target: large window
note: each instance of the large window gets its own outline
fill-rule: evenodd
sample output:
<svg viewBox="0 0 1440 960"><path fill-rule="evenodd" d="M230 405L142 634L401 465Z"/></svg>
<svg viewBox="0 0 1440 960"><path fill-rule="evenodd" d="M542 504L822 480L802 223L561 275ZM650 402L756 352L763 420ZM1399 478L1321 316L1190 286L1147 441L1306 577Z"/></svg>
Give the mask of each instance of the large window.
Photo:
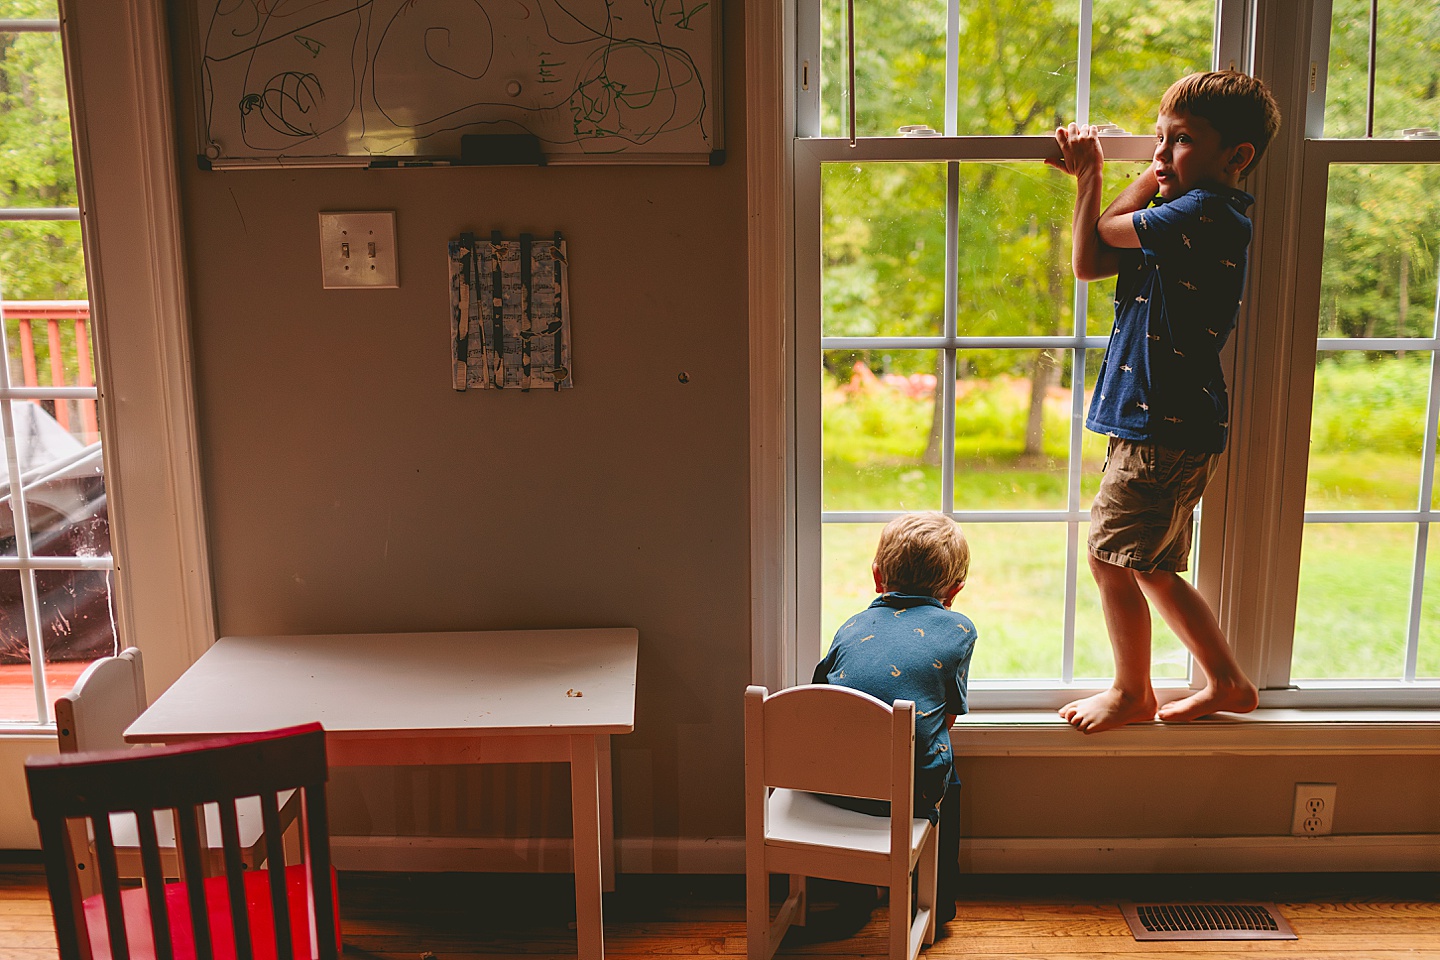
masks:
<svg viewBox="0 0 1440 960"><path fill-rule="evenodd" d="M970 583L957 602L981 627L972 677L978 705L1051 705L1109 680L1112 660L1084 545L1105 443L1082 424L1113 317L1113 281L1077 283L1069 270L1073 181L1043 166L1054 127L1072 120L1115 125L1105 142L1107 199L1148 162L1159 95L1179 75L1214 67L1250 68L1255 23L1246 5L1210 0L1051 0L1039 3L921 0L884 4L801 3L797 65L796 213L797 674L803 676L845 617L874 596L867 569L881 523L908 509L940 509L963 523L975 554ZM1298 355L1319 347L1302 380L1280 391L1278 409L1248 415L1312 423L1310 448L1282 463L1257 432L1235 431L1228 462L1273 469L1272 488L1309 471L1306 503L1275 501L1305 532L1264 552L1233 547L1249 534L1226 522L1231 503L1254 485L1215 482L1200 513L1191 575L1218 610L1265 566L1265 603L1295 610L1293 636L1231 635L1262 688L1397 692L1433 698L1440 661L1440 557L1427 566L1440 403L1436 263L1440 242L1440 144L1412 128L1440 126L1440 10L1379 0L1379 56L1368 58L1370 0L1336 0L1332 30L1319 29L1309 118L1298 105L1284 119L1308 173L1292 221L1262 237L1270 272L1251 280L1314 291L1295 297L1295 328L1314 330L1293 355L1266 355L1239 336L1226 361L1249 383L1288 375ZM1156 682L1185 686L1194 672L1180 643L1156 617ZM1281 255L1287 236L1305 238L1298 263ZM1308 175L1318 162L1329 186Z"/></svg>
<svg viewBox="0 0 1440 960"><path fill-rule="evenodd" d="M1322 136L1307 143L1304 234L1314 237L1307 258L1319 261L1318 299L1306 309L1317 318L1304 520L1293 649L1288 664L1290 682L1318 688L1424 686L1440 678L1440 558L1434 551L1436 437L1440 403L1440 286L1440 138L1440 9L1431 4L1338 0L1334 5Z"/></svg>
<svg viewBox="0 0 1440 960"><path fill-rule="evenodd" d="M111 589L113 568L92 356L90 322L59 19L54 0L8 0L0 6L0 294L0 479L0 724L48 723L53 699L68 690L88 661L115 651L116 631Z"/></svg>

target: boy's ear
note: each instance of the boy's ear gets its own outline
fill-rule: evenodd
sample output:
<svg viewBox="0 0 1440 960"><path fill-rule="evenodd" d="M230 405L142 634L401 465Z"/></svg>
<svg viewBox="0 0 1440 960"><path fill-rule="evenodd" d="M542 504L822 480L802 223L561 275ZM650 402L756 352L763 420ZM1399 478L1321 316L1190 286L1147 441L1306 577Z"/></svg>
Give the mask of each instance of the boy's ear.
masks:
<svg viewBox="0 0 1440 960"><path fill-rule="evenodd" d="M1243 142L1231 149L1225 166L1237 172L1243 171L1255 158L1256 150L1254 145L1248 142Z"/></svg>
<svg viewBox="0 0 1440 960"><path fill-rule="evenodd" d="M941 597L943 604L948 608L960 591L962 591L966 583L966 580L960 580L947 590L944 596Z"/></svg>
<svg viewBox="0 0 1440 960"><path fill-rule="evenodd" d="M886 592L880 569L878 564L872 563L872 572L874 580L875 589L878 595Z"/></svg>

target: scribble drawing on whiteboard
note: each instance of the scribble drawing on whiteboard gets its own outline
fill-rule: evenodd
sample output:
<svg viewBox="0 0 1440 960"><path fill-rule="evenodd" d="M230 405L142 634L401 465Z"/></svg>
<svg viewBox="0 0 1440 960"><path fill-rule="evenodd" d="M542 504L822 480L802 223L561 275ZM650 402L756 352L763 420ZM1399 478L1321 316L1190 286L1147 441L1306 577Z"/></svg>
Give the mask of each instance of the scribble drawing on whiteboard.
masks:
<svg viewBox="0 0 1440 960"><path fill-rule="evenodd" d="M547 155L702 154L719 148L721 129L715 99L717 0L199 0L205 133L216 156L231 157L456 156L460 134L527 132L538 137Z"/></svg>

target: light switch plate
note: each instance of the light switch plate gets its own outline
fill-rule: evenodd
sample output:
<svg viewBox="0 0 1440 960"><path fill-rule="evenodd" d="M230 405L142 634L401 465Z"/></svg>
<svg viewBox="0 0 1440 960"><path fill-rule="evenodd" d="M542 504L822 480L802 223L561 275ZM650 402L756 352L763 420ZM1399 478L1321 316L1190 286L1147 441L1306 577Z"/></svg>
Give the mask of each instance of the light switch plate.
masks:
<svg viewBox="0 0 1440 960"><path fill-rule="evenodd" d="M398 288L398 259L394 211L370 211L366 212L323 212L319 213L322 278L322 286L326 289L351 288Z"/></svg>

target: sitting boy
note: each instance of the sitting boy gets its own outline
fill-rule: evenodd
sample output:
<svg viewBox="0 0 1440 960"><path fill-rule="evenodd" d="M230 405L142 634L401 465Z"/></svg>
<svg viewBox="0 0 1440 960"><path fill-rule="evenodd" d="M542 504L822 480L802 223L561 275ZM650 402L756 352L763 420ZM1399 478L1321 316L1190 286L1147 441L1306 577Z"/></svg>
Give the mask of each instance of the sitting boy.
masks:
<svg viewBox="0 0 1440 960"><path fill-rule="evenodd" d="M878 598L839 628L826 657L817 665L811 682L838 684L863 691L889 704L901 698L915 702L915 816L940 824L939 884L937 918L942 923L952 918L959 875L959 780L955 779L949 731L958 716L967 712L968 668L977 633L970 619L949 608L965 584L969 566L969 546L958 525L942 512L910 513L892 520L882 531L872 568ZM865 813L889 816L888 803L864 799L825 797L829 802Z"/></svg>

